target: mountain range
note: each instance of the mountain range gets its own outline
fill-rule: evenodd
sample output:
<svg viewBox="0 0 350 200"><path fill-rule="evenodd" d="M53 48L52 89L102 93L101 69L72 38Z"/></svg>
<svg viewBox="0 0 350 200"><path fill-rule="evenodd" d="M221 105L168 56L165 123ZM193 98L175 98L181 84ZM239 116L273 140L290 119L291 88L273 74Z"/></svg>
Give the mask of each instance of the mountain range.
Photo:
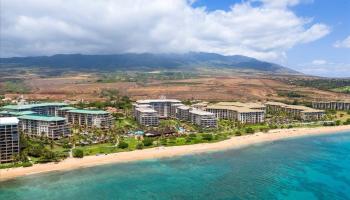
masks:
<svg viewBox="0 0 350 200"><path fill-rule="evenodd" d="M1 58L0 63L2 67L10 66L13 67L39 67L62 68L68 68L76 70L106 70L108 71L123 70L185 70L203 67L222 68L238 70L244 70L275 74L301 74L298 72L277 64L263 61L249 57L240 55L226 56L214 53L194 52L182 54L163 54L141 53L143 54L132 53L108 55L93 55L71 54L59 54L51 56L19 57L5 58Z"/></svg>

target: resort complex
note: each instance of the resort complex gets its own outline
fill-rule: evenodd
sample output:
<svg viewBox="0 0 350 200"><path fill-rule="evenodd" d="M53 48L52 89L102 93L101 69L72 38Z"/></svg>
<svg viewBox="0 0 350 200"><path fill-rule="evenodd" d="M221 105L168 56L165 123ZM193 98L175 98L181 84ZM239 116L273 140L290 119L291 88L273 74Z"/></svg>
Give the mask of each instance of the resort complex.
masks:
<svg viewBox="0 0 350 200"><path fill-rule="evenodd" d="M186 121L204 128L213 128L217 126L217 120L213 114L205 111L183 105L180 100L172 99L149 99L147 100L140 100L133 104L133 113L134 117L138 122L140 124L146 126L157 126L160 119L174 118L178 119L182 121Z"/></svg>
<svg viewBox="0 0 350 200"><path fill-rule="evenodd" d="M44 162L55 159L51 155L63 155L67 156L67 147L71 150L73 156L72 148L86 148L84 152L90 155L116 151L127 148L136 149L141 149L145 146L150 147L154 145L153 141L158 139L157 144L194 144L203 141L221 140L231 135L251 134L257 131L262 131L277 127L287 127L307 122L303 124L324 124L325 111L300 105L290 105L278 102L210 102L190 101L185 104L176 99L159 99L153 99L139 100L133 103L129 101L122 112L112 115L109 111L93 109L97 107L111 108L120 109L114 102L107 102L105 106L98 104L82 104L79 108L65 103L43 103L7 105L0 108L0 163L13 162L18 156L27 155L29 150L31 155L38 155L36 148L42 148L39 158ZM22 139L32 141L32 147L25 151L19 150L20 133L24 135ZM42 152L53 151L56 145L60 151L66 150L60 154ZM87 106L91 109L81 109ZM29 162L25 158L23 162ZM113 116L118 117L117 121Z"/></svg>
<svg viewBox="0 0 350 200"><path fill-rule="evenodd" d="M0 164L2 163L6 163L11 162L13 161L15 156L19 153L19 142L18 123L18 119L15 117L3 117L5 118L0 118Z"/></svg>
<svg viewBox="0 0 350 200"><path fill-rule="evenodd" d="M239 102L220 102L216 103L200 102L189 106L182 104L179 100L171 99L150 99L146 100L140 100L133 104L133 116L141 125L148 126L157 126L160 119L174 118L183 121L190 122L204 128L211 128L217 126L217 120L225 119L228 120L237 121L243 124L257 124L265 122L266 113L275 114L278 112L283 112L292 117L305 121L322 120L325 114L325 111L304 106L296 105L290 105L278 102L271 102L261 103L249 102L245 103Z"/></svg>
<svg viewBox="0 0 350 200"><path fill-rule="evenodd" d="M324 117L325 113L325 111L311 108L305 106L295 105L288 105L283 103L277 102L267 102L266 104L265 102L267 112L272 114L280 112L283 112L293 117L298 118L305 121L320 120Z"/></svg>
<svg viewBox="0 0 350 200"><path fill-rule="evenodd" d="M316 109L336 110L344 110L349 111L350 109L350 103L348 100L347 102L343 101L332 101L328 102L312 102L312 107Z"/></svg>

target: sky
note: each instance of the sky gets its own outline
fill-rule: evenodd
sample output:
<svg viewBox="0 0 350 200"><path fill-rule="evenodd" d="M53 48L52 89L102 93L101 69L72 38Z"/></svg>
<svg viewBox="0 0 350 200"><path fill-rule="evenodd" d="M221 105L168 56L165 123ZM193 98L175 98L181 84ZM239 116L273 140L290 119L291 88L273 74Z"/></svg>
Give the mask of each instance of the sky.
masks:
<svg viewBox="0 0 350 200"><path fill-rule="evenodd" d="M127 0L4 0L0 0L0 57L27 56L35 56L73 53L90 54L112 54L132 52L137 53L149 52L154 53L184 53L192 51L211 52L226 55L244 55L267 61L274 62L307 74L331 77L350 77L350 0Z"/></svg>

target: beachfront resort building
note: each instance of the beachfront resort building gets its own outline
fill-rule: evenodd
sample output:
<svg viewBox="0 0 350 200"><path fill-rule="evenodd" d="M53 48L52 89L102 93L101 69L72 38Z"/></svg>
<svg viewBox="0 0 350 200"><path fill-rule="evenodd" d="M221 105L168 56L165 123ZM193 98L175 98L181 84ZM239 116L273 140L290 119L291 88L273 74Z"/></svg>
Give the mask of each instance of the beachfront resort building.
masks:
<svg viewBox="0 0 350 200"><path fill-rule="evenodd" d="M350 109L350 102L348 101L331 101L327 102L312 102L312 107L316 109L333 110L342 110L349 111Z"/></svg>
<svg viewBox="0 0 350 200"><path fill-rule="evenodd" d="M267 112L270 113L282 112L286 113L291 116L302 120L307 121L322 120L325 115L325 111L323 110L316 109L298 105L290 105L279 102L267 102L265 103Z"/></svg>
<svg viewBox="0 0 350 200"><path fill-rule="evenodd" d="M192 123L197 125L201 127L208 128L213 128L217 127L217 120L214 114L212 113L197 109L194 108L189 111L189 121Z"/></svg>
<svg viewBox="0 0 350 200"><path fill-rule="evenodd" d="M69 126L66 121L65 118L53 116L35 115L24 115L18 117L19 121L19 130L23 131L23 133L29 135L27 136L36 137L46 137L50 139L59 139L63 137L66 137L70 135L70 130Z"/></svg>
<svg viewBox="0 0 350 200"><path fill-rule="evenodd" d="M253 124L260 123L264 122L265 118L265 107L263 104L257 103L251 103L231 102L220 102L215 104L209 105L205 108L206 111L212 113L219 119L226 119L231 120L238 121L242 123L246 123Z"/></svg>
<svg viewBox="0 0 350 200"><path fill-rule="evenodd" d="M15 156L19 153L20 149L19 148L19 139L20 141L18 130L18 119L15 117L3 117L5 118L0 118L0 163L6 163L11 162L13 161Z"/></svg>
<svg viewBox="0 0 350 200"><path fill-rule="evenodd" d="M159 118L167 118L171 117L171 107L173 104L177 104L181 103L181 101L174 99L150 99L146 100L140 100L136 101L136 104L139 105L149 105L152 109L156 110L159 116Z"/></svg>
<svg viewBox="0 0 350 200"><path fill-rule="evenodd" d="M179 106L176 110L176 118L182 121L188 121L190 120L189 116L189 112L191 109L191 107L183 105L184 106Z"/></svg>
<svg viewBox="0 0 350 200"><path fill-rule="evenodd" d="M134 116L138 123L144 126L158 126L159 124L159 116L156 110L153 109L148 106L142 105L140 107L136 107L134 112L135 112Z"/></svg>
<svg viewBox="0 0 350 200"><path fill-rule="evenodd" d="M112 126L113 122L113 118L109 112L101 110L78 109L72 109L65 112L65 115L70 125L76 125L87 128L93 128L110 129Z"/></svg>

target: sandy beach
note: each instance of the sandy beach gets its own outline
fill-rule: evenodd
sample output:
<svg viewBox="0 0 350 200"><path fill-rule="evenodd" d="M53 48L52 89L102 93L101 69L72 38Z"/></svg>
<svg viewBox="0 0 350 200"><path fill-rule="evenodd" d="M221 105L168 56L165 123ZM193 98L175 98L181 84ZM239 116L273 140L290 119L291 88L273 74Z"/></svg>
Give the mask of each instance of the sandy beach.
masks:
<svg viewBox="0 0 350 200"><path fill-rule="evenodd" d="M255 144L274 141L284 139L297 137L327 134L334 134L343 131L350 131L350 125L345 126L330 127L308 128L281 129L272 130L267 133L262 133L260 132L253 135L249 135L231 138L226 140L214 143L204 143L192 145L167 147L159 147L141 150L138 150L127 152L116 153L107 155L91 156L87 156L81 159L75 158L69 158L58 163L36 164L31 167L24 168L22 167L18 168L2 169L0 171L0 181L7 180L13 178L29 175L46 172L64 170L69 170L111 163L122 163L142 160L162 158L208 152L240 148Z"/></svg>

